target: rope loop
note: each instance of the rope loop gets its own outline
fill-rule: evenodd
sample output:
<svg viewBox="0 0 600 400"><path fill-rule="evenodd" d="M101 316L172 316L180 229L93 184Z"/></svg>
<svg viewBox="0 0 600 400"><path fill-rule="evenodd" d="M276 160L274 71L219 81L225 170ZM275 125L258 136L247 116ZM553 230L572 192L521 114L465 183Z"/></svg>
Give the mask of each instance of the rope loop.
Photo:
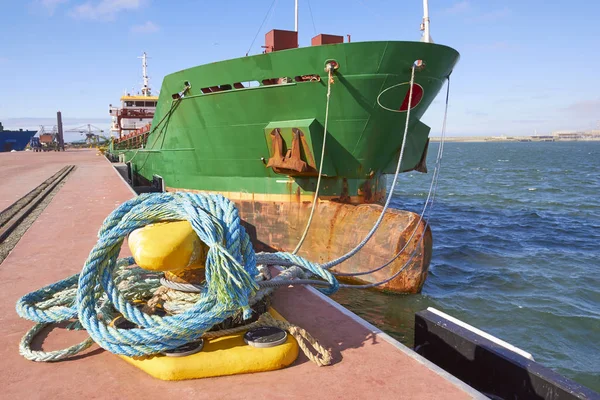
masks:
<svg viewBox="0 0 600 400"><path fill-rule="evenodd" d="M99 231L97 243L91 251L80 273L26 295L17 302L16 308L18 315L39 323L22 338L21 353L28 358L40 361L53 361L70 356L88 347L92 343L87 341L64 350L48 353L32 351L29 346L32 338L47 324L70 320L77 318L82 328L87 330L92 340L113 353L129 356L140 356L167 351L198 339L211 328L242 310L246 319L251 314L250 301L260 291L254 277L258 275L257 262L264 263L266 257L256 257L249 236L242 225L235 205L225 197L218 195L187 193L148 193L129 200L118 207L106 218ZM134 300L148 300L160 287L161 274L145 271L133 264L133 258L117 259L125 237L134 230L153 223L188 220L196 234L209 248L206 263L206 282L192 298L194 302L178 309L179 313L162 317L145 313L137 305ZM284 253L277 253L268 260L281 260L287 265L296 265L327 280L329 287L319 289L332 294L338 287L337 280L329 272L302 258ZM121 329L109 325L116 312L121 313L124 318L136 325L134 329ZM259 296L265 296L264 288Z"/></svg>

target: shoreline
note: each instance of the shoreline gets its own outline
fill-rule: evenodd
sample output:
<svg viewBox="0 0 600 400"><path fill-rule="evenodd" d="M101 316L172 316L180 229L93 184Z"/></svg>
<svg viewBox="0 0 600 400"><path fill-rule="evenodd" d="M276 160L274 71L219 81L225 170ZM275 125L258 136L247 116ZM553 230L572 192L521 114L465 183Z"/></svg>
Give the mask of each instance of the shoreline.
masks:
<svg viewBox="0 0 600 400"><path fill-rule="evenodd" d="M534 138L530 136L503 138L488 136L466 136L462 137L446 137L444 142L468 142L477 143L484 142L488 143L509 142L583 142L600 141L600 137L591 138L569 139L564 138L556 139L542 139ZM430 137L430 142L441 142L441 137Z"/></svg>

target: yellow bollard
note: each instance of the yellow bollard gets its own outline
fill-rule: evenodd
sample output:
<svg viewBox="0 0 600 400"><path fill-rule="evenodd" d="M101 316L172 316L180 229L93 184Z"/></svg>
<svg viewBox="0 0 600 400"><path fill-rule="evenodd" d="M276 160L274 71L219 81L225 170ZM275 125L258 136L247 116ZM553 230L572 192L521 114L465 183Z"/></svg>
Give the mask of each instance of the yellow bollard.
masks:
<svg viewBox="0 0 600 400"><path fill-rule="evenodd" d="M128 241L130 250L136 262L141 268L152 271L163 271L167 279L182 283L194 283L198 284L204 282L204 270L208 246L201 241L187 221L178 221L152 224L136 230L129 235Z"/></svg>
<svg viewBox="0 0 600 400"><path fill-rule="evenodd" d="M120 356L121 358L152 376L164 380L183 380L276 370L288 366L294 362L298 355L298 345L292 335L288 335L286 343L270 348L257 348L247 345L243 338L246 331L217 338L204 339L203 351L182 357L170 357L161 355L139 358ZM201 284L205 279L205 264L208 246L201 241L187 221L178 221L152 224L131 232L128 239L129 248L138 266L147 270L164 272L167 279L182 283ZM276 319L285 320L274 309L268 310Z"/></svg>

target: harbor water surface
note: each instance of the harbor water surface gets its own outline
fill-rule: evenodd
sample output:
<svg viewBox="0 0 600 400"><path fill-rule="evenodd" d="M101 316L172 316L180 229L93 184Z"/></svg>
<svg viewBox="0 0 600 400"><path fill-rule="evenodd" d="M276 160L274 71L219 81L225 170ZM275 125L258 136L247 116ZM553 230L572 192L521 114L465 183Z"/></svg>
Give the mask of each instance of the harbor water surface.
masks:
<svg viewBox="0 0 600 400"><path fill-rule="evenodd" d="M412 346L414 312L433 306L531 353L537 361L595 390L600 390L600 142L541 142L509 143L445 143L439 184L429 221L433 232L434 250L428 277L421 295L396 295L377 292L346 289L333 296L336 300L405 344ZM392 206L420 213L427 195L439 144L431 143L428 159L429 174L410 173L401 175L394 196Z"/></svg>

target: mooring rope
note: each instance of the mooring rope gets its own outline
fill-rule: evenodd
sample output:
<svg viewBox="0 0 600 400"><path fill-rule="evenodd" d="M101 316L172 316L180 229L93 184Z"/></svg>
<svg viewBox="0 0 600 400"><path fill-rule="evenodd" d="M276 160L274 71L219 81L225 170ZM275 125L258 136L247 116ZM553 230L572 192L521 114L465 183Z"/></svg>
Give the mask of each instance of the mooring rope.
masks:
<svg viewBox="0 0 600 400"><path fill-rule="evenodd" d="M409 126L413 91L415 76L415 64L413 64L411 68L411 76L409 90L408 108L406 114L406 119L401 148L391 188L381 212L375 224L362 241L356 246L345 254L322 265L322 268L329 269L342 263L353 257L357 253L366 245L378 229L386 213L393 196L393 192L397 182L400 171L403 158Z"/></svg>
<svg viewBox="0 0 600 400"><path fill-rule="evenodd" d="M166 119L167 122L158 133L152 144L152 149L154 146L165 131L168 127L170 119L172 115L179 105L182 99L181 97L172 101L171 106L168 111L158 123L151 130L148 134L147 139L149 139L151 134L157 131L161 126ZM128 162L132 162L138 154L140 150L144 145L142 143L142 147L138 147L132 157ZM139 169L144 167L148 158L148 154L142 165Z"/></svg>
<svg viewBox="0 0 600 400"><path fill-rule="evenodd" d="M441 168L441 163L445 141L450 89L450 77L448 79L445 101L445 107L441 131L441 138L436 157L435 165L427 196L417 222L414 229L402 248L389 260L383 264L375 268L366 271L349 273L335 272L334 275L348 277L364 276L381 270L392 264L408 248L420 226L422 221L426 221L426 225L423 231L427 229L427 221L430 215L433 207L433 203L437 189L437 184L439 175ZM392 279L399 275L397 271L394 275L384 281L377 282L373 284L365 285L360 285L360 288L366 288L380 285L388 282ZM404 266L399 269L401 273L414 257L414 251L406 262ZM427 220L425 214L429 208L429 213ZM422 236L416 245L418 246L422 240Z"/></svg>
<svg viewBox="0 0 600 400"><path fill-rule="evenodd" d="M398 257L404 253L415 236L429 206L430 214L433 206L442 159L446 129L449 102L450 80L448 75L448 79L445 102L445 108L442 126L442 139L439 146L431 181L427 197L418 221L409 238L401 249L389 260L383 264L367 271L349 273L337 272L333 272L334 276L352 277L368 275L381 270L392 264ZM369 240L378 228L382 220L391 199L393 195L399 173L406 141L412 101L412 93L414 81L415 69L415 64L412 67L409 91L409 99L402 146L400 152L399 158L393 182L384 207L380 216L373 227L362 242L349 252L335 260L322 265L323 268L330 268L350 258L358 252ZM399 276L413 260L417 253L418 248L424 237L424 233L419 239L413 251L403 265L394 274L383 280L367 284L340 284L340 288L347 288L366 289L384 285ZM322 281L304 283L306 284L317 285L322 284ZM380 95L384 92L399 85L395 85L383 91ZM299 279L294 284L302 284ZM314 210L314 203L311 212L311 217ZM428 223L426 220L425 231L427 228ZM397 113L399 111L389 109ZM298 245L295 252L299 249ZM378 104L380 105L378 95Z"/></svg>
<svg viewBox="0 0 600 400"><path fill-rule="evenodd" d="M219 195L180 193L143 194L124 203L106 218L98 234L98 240L85 263L81 273L28 294L19 300L16 307L19 315L38 323L23 339L22 354L30 359L42 361L55 360L74 354L89 346L89 341L54 353L45 359L25 350L32 337L43 328L42 324L70 321L76 318L97 344L113 353L129 356L140 356L168 351L198 339L211 328L242 310L246 319L251 315L250 300L257 292L259 288L253 277L258 274L257 260L248 235L241 224L237 210L231 201ZM133 274L125 267L134 261L130 258L117 263L117 257L124 239L131 231L152 223L187 219L201 240L208 246L206 265L206 284L194 305L179 314L161 317L144 313L133 303L137 289L123 290L123 285L147 274L148 279L143 279L139 290L147 294L152 284L156 290L160 284L160 275L138 271ZM326 280L329 286L319 289L326 294L334 293L340 285L333 275L316 264L289 253L275 253L268 256L275 264L296 265ZM111 307L140 328L124 329L110 326Z"/></svg>
<svg viewBox="0 0 600 400"><path fill-rule="evenodd" d="M441 167L441 163L443 155L443 149L445 141L448 111L450 87L450 78L448 77L444 116L442 125L440 145L438 149L435 166L428 194L418 223L403 248L393 256L390 260L376 268L359 273L336 273L335 276L359 276L373 273L385 268L393 263L404 251L414 236L421 221L425 220L425 225L422 232L425 232L429 224L429 219L431 216L437 191L438 180ZM368 284L340 284L340 288L367 289L383 285L398 277L410 264L419 250L419 246L426 235L422 234L416 244L414 249L405 262L397 271L386 279ZM423 218L429 203L429 213L427 219Z"/></svg>
<svg viewBox="0 0 600 400"><path fill-rule="evenodd" d="M409 94L405 125L399 157L391 188L383 208L377 220L372 228L361 242L345 254L322 265L323 268L329 269L342 263L353 257L357 253L365 246L379 228L390 204L400 171L401 166L403 159L410 119L415 73L416 68L414 63L411 68L411 78L409 84ZM319 172L317 181L317 185L308 221L302 236L296 247L292 253L297 254L307 235L312 221L317 202L325 151L329 103L331 79L331 68L329 71L329 79L326 108L325 127ZM340 274L334 271L334 275Z"/></svg>
<svg viewBox="0 0 600 400"><path fill-rule="evenodd" d="M334 67L330 62L327 67L328 75L328 80L324 126L323 140L320 161L316 186L309 216L305 228L301 237L292 254L297 254L306 238L311 225L318 200L318 197L320 189L324 159L326 147L327 131L329 116L329 111L331 92L331 86L333 82L333 75Z"/></svg>
<svg viewBox="0 0 600 400"><path fill-rule="evenodd" d="M257 321L250 324L229 329L208 332L203 335L204 339L215 338L242 332L253 328L265 326L272 326L277 327L290 333L296 340L303 353L314 363L319 366L326 366L332 364L332 356L330 351L319 344L317 340L308 332L302 328L285 321L276 319L267 312L261 315Z"/></svg>

